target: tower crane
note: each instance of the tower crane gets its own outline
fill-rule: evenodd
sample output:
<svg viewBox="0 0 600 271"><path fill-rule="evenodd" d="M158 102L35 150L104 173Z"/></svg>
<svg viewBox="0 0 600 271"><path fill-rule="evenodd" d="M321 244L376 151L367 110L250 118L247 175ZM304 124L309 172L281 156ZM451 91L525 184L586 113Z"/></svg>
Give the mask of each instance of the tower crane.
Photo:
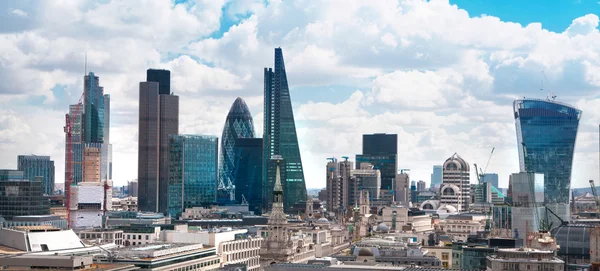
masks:
<svg viewBox="0 0 600 271"><path fill-rule="evenodd" d="M66 123L64 129L66 136L67 145L66 150L67 155L66 162L66 177L65 184L66 202L67 220L67 224L69 228L71 221L70 218L70 203L71 197L70 188L72 184L73 178L73 154L72 139L73 129L74 123L79 116L80 109L83 103L84 95L83 92L76 105L75 112L74 111L71 117L67 112L66 117Z"/></svg>
<svg viewBox="0 0 600 271"><path fill-rule="evenodd" d="M595 186L595 184L593 180L589 180L589 182L596 205L598 213L599 211L600 213L600 199L599 199L597 194L597 190Z"/></svg>

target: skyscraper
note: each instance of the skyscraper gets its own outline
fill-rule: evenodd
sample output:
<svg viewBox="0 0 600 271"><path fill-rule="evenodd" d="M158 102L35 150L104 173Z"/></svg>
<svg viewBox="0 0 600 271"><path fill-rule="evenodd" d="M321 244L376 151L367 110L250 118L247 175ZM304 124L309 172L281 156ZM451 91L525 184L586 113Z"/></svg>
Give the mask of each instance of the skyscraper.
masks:
<svg viewBox="0 0 600 271"><path fill-rule="evenodd" d="M147 82L155 82L159 83L159 94L163 95L167 95L171 94L170 87L170 72L169 70L159 69L148 69L147 72Z"/></svg>
<svg viewBox="0 0 600 271"><path fill-rule="evenodd" d="M104 119L105 121L104 112L105 107L104 104L104 97L103 88L99 84L99 77L95 76L91 71L88 75L84 76L84 101L83 108L84 110L83 127L84 142L89 143L104 143Z"/></svg>
<svg viewBox="0 0 600 271"><path fill-rule="evenodd" d="M233 171L234 179L236 183L236 194L235 192L236 201L240 203L243 201L242 196L245 198L249 205L249 209L257 214L263 213L261 207L263 199L262 194L262 158L263 138L237 138L234 145L233 151L234 155L234 165L236 165Z"/></svg>
<svg viewBox="0 0 600 271"><path fill-rule="evenodd" d="M246 160L235 160L235 155L234 150L237 138L253 138L255 135L253 120L248 108L243 99L238 97L232 105L227 116L223 130L221 140L219 171L219 179L225 186L230 182L237 187L242 184L237 182L234 175L237 167L236 162L246 162Z"/></svg>
<svg viewBox="0 0 600 271"><path fill-rule="evenodd" d="M392 134L379 133L377 134L363 134L363 154L356 154L356 168L358 169L361 163L371 163L375 168L380 170L381 174L381 189L390 190L394 190L393 184L398 170L397 163L397 134Z"/></svg>
<svg viewBox="0 0 600 271"><path fill-rule="evenodd" d="M42 177L43 189L43 193L47 195L52 195L54 191L55 177L55 170L54 161L48 156L24 155L18 155L18 166L17 170L22 171L25 179L33 180L38 176Z"/></svg>
<svg viewBox="0 0 600 271"><path fill-rule="evenodd" d="M494 173L485 173L482 177L482 181L485 182L490 182L494 187L498 188L499 183L498 174Z"/></svg>
<svg viewBox="0 0 600 271"><path fill-rule="evenodd" d="M168 205L168 213L174 217L179 217L185 208L198 207L205 203L213 203L216 199L217 185L218 141L217 137L213 136L195 135L169 135L169 141L170 145L169 150L170 151Z"/></svg>
<svg viewBox="0 0 600 271"><path fill-rule="evenodd" d="M50 215L50 202L48 198L44 196L42 177L36 177L32 179L25 178L23 171L11 170L4 170L0 169L0 215L6 219L11 219L15 216L40 215Z"/></svg>
<svg viewBox="0 0 600 271"><path fill-rule="evenodd" d="M138 202L140 211L158 212L167 213L167 207L169 180L169 135L178 135L179 96L159 93L160 82L149 82L140 82L138 148L138 189L139 195Z"/></svg>
<svg viewBox="0 0 600 271"><path fill-rule="evenodd" d="M326 168L326 179L327 181L326 186L328 198L327 199L327 211L339 213L345 213L346 208L349 206L350 196L350 181L352 172L353 164L351 161L339 161L333 157L333 160L327 163Z"/></svg>
<svg viewBox="0 0 600 271"><path fill-rule="evenodd" d="M513 104L519 153L520 171L525 172L544 173L545 203L569 204L572 165L578 126L582 111L572 106L551 100L527 99L515 100Z"/></svg>
<svg viewBox="0 0 600 271"><path fill-rule="evenodd" d="M433 171L431 175L431 179L430 188L441 185L442 181L442 179L443 167L440 165L434 165L433 167Z"/></svg>
<svg viewBox="0 0 600 271"><path fill-rule="evenodd" d="M269 162L271 158L276 155L282 156L285 161L285 166L281 175L285 177L282 184L284 189L285 199L285 209L288 210L294 203L305 201L307 196L301 156L299 149L290 95L287 79L283 56L281 48L275 48L275 65L274 69L268 68L264 68L264 129L263 138L264 142L263 147L263 188L267 190L262 192L270 203L273 199L268 199L272 193L273 183L268 183L268 164L277 165ZM268 202L267 206L272 206ZM274 167L271 171L275 171Z"/></svg>
<svg viewBox="0 0 600 271"><path fill-rule="evenodd" d="M417 191L425 191L426 189L426 183L424 181L420 180L417 183Z"/></svg>
<svg viewBox="0 0 600 271"><path fill-rule="evenodd" d="M453 206L459 211L467 211L468 209L471 195L470 190L471 190L470 177L470 165L461 157L456 153L446 160L443 166L443 180L441 190L441 203Z"/></svg>

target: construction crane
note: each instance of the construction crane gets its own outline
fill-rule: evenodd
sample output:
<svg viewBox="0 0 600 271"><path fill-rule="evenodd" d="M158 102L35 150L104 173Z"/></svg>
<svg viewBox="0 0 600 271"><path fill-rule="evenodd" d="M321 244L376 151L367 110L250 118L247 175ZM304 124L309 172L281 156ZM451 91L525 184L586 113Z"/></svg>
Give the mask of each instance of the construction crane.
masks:
<svg viewBox="0 0 600 271"><path fill-rule="evenodd" d="M541 71L543 78L542 82L541 80L541 85L540 90L544 91L543 83L544 81L546 82L548 81L544 71L543 70ZM548 89L547 100L553 99L551 100L555 100L557 96L549 90Z"/></svg>
<svg viewBox="0 0 600 271"><path fill-rule="evenodd" d="M73 152L72 139L73 129L74 123L79 116L81 106L83 105L84 94L82 94L78 101L76 105L75 110L71 117L67 112L66 117L66 123L64 129L66 136L67 144L66 151L67 155L66 162L66 176L65 185L66 201L66 205L67 219L68 227L70 227L70 203L71 197L70 188L72 184L73 180Z"/></svg>
<svg viewBox="0 0 600 271"><path fill-rule="evenodd" d="M345 161L348 161L349 157L347 156L342 156L343 159L345 159Z"/></svg>
<svg viewBox="0 0 600 271"><path fill-rule="evenodd" d="M593 180L589 180L590 188L591 186L592 193L594 197L598 213L599 211L600 213L600 199L598 197L597 192L594 181Z"/></svg>

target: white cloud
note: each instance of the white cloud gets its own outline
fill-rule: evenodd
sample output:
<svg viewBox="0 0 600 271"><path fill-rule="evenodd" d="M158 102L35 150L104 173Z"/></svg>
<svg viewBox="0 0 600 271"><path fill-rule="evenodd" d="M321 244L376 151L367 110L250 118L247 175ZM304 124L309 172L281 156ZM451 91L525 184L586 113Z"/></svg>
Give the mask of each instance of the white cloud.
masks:
<svg viewBox="0 0 600 271"><path fill-rule="evenodd" d="M21 17L28 17L29 15L28 13L22 10L18 9L11 9L9 12L10 15Z"/></svg>

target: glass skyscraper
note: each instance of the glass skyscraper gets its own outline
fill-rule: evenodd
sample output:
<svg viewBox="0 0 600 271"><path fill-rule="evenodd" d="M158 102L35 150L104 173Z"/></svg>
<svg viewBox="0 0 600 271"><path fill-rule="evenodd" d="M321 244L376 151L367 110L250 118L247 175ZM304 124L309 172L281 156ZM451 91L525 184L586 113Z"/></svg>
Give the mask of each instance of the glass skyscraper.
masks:
<svg viewBox="0 0 600 271"><path fill-rule="evenodd" d="M37 177L42 177L43 189L43 193L47 195L52 195L54 191L55 175L55 170L54 161L48 156L24 155L18 155L18 166L17 170L23 172L25 179L33 180Z"/></svg>
<svg viewBox="0 0 600 271"><path fill-rule="evenodd" d="M187 208L198 207L206 203L211 203L216 200L217 182L217 169L218 139L214 136L192 135L169 135L169 174L168 197L168 212L172 217L177 217Z"/></svg>
<svg viewBox="0 0 600 271"><path fill-rule="evenodd" d="M526 172L544 173L545 203L551 203L568 204L570 196L571 175L572 165L578 126L582 111L569 105L551 100L528 99L515 100L513 105L517 136L517 143L519 150L520 171Z"/></svg>
<svg viewBox="0 0 600 271"><path fill-rule="evenodd" d="M442 184L443 166L441 165L434 165L433 167L433 171L431 175L431 179L430 188L432 188L436 186L440 186Z"/></svg>
<svg viewBox="0 0 600 271"><path fill-rule="evenodd" d="M234 156L234 166L233 174L236 184L236 191L235 196L238 203L242 203L242 197L243 195L249 205L249 209L257 214L262 213L261 207L262 199L262 142L262 138L238 138L235 142L233 150Z"/></svg>
<svg viewBox="0 0 600 271"><path fill-rule="evenodd" d="M104 137L104 108L105 110L103 88L99 84L99 79L92 71L86 76L84 76L84 102L83 107L84 111L83 126L84 142L89 143L103 143Z"/></svg>
<svg viewBox="0 0 600 271"><path fill-rule="evenodd" d="M247 162L244 160L236 160L234 150L237 138L253 138L255 134L254 126L252 117L246 104L243 99L238 97L233 104L230 109L226 119L222 134L221 141L219 171L219 180L223 182L223 184L227 186L230 180L236 187L236 191L238 190L238 186L244 185L243 183L239 183L235 176L235 170L237 166L236 162ZM229 201L229 194L223 196ZM256 158L260 159L260 155ZM219 195L220 199L223 195ZM236 195L236 201L238 198Z"/></svg>
<svg viewBox="0 0 600 271"><path fill-rule="evenodd" d="M268 177L270 158L276 155L280 155L285 161L285 167L281 175L286 177L282 178L285 197L285 209L288 210L295 203L305 201L307 197L306 187L305 182L301 157L298 142L293 113L283 56L281 48L275 48L275 68L264 68L264 102L263 165L263 198L268 201L267 205L270 206L272 201L270 197L272 193L273 184L268 185Z"/></svg>
<svg viewBox="0 0 600 271"><path fill-rule="evenodd" d="M397 163L397 134L392 134L379 133L377 134L363 134L363 149L362 154L356 154L356 169L359 169L361 163L371 163L375 168L380 170L381 174L381 189L390 190L394 190L394 182L398 170Z"/></svg>
<svg viewBox="0 0 600 271"><path fill-rule="evenodd" d="M50 203L49 198L44 196L42 177L36 177L32 179L25 178L23 171L11 170L0 170L0 215L6 219L11 219L15 216L40 215L50 215Z"/></svg>

